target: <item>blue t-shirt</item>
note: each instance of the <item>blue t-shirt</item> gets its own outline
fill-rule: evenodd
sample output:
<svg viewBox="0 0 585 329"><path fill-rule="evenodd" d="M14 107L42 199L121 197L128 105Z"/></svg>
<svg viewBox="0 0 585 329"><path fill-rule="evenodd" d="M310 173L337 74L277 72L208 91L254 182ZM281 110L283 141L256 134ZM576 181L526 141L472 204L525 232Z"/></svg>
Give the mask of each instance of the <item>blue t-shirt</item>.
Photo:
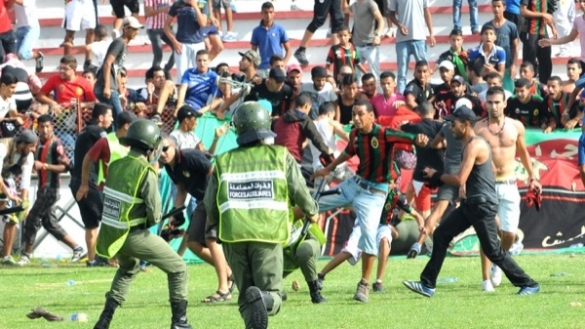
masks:
<svg viewBox="0 0 585 329"><path fill-rule="evenodd" d="M468 58L470 63L479 57L482 56L487 64L490 64L496 67L501 64L506 64L506 53L502 47L495 45L491 53L487 54L483 54L483 49L482 51L483 44L481 44L476 48L469 50Z"/></svg>
<svg viewBox="0 0 585 329"><path fill-rule="evenodd" d="M214 71L210 70L208 72L201 74L196 68L185 71L181 80L181 84L187 84L187 89L185 97L185 103L192 106L197 111L208 104L211 98L221 97L221 93L216 85L217 75Z"/></svg>
<svg viewBox="0 0 585 329"><path fill-rule="evenodd" d="M264 27L262 20L259 25L253 31L251 39L251 44L258 47L258 51L261 58L261 63L258 69L268 69L271 57L276 54L284 57L284 51L282 44L289 41L286 31L281 25L274 23L268 30Z"/></svg>
<svg viewBox="0 0 585 329"><path fill-rule="evenodd" d="M506 68L508 68L512 65L513 57L511 51L513 44L514 40L519 38L518 30L515 24L507 20L506 20L504 24L498 28L494 26L493 21L490 21L484 24L484 26L492 26L496 30L496 34L497 38L495 44L500 47L504 49L506 56Z"/></svg>
<svg viewBox="0 0 585 329"><path fill-rule="evenodd" d="M506 0L505 4L506 6L506 12L508 12L514 14L520 14L520 0Z"/></svg>
<svg viewBox="0 0 585 329"><path fill-rule="evenodd" d="M205 38L199 31L201 27L198 22L196 16L196 11L190 4L186 3L182 0L178 0L172 4L167 15L177 18L177 31L175 36L178 42L185 44L195 44L203 42Z"/></svg>

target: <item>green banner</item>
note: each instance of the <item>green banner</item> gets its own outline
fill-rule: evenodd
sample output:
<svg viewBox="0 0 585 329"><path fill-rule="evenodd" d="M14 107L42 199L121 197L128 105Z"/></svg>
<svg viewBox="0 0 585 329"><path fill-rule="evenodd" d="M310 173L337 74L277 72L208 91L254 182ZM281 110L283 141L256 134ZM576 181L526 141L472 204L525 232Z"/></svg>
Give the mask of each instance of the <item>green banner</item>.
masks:
<svg viewBox="0 0 585 329"><path fill-rule="evenodd" d="M577 129L570 131L563 129L558 129L548 134L543 133L541 129L530 128L526 130L526 135L525 137L526 145L531 146L529 145L540 144L538 143L554 140L574 140L577 142L581 135L581 130Z"/></svg>

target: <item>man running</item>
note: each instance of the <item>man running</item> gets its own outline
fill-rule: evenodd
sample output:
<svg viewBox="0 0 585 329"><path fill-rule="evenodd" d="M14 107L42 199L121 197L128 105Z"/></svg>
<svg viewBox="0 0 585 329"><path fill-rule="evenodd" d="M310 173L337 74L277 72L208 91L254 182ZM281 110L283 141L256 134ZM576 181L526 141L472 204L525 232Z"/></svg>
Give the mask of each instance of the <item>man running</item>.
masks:
<svg viewBox="0 0 585 329"><path fill-rule="evenodd" d="M496 190L498 201L499 232L501 239L501 246L505 251L509 251L515 240L520 218L520 204L521 198L517 188L515 170L517 152L528 175L529 188L540 192L542 188L534 175L530 156L527 150L525 142L525 127L520 121L504 116L504 111L506 104L504 90L500 87L493 87L488 90L487 95L486 107L489 117L478 122L474 128L477 135L483 137L491 147L496 175ZM502 273L499 267L493 265L490 282L489 270L490 262L482 252L482 259L483 290L487 292L494 292L494 286L499 286L502 278Z"/></svg>

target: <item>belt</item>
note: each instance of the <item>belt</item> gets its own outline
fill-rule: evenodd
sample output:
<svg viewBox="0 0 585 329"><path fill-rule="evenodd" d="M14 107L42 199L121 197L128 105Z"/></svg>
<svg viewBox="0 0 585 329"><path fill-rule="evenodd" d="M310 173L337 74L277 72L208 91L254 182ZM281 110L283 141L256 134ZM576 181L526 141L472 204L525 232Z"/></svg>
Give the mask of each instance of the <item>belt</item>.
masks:
<svg viewBox="0 0 585 329"><path fill-rule="evenodd" d="M375 188L373 187L360 177L356 175L352 179L357 183L359 187L371 193L375 193L379 194L386 195L386 192L380 189Z"/></svg>
<svg viewBox="0 0 585 329"><path fill-rule="evenodd" d="M507 178L509 179L500 180L496 180L495 183L498 184L511 185L515 185L517 180L515 179L517 178Z"/></svg>

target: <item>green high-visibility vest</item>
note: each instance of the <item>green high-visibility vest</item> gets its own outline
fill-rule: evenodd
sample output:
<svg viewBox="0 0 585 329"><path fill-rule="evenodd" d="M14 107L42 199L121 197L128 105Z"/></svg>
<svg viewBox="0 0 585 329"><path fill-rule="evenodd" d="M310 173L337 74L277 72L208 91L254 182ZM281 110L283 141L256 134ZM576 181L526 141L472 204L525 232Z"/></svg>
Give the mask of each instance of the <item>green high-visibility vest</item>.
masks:
<svg viewBox="0 0 585 329"><path fill-rule="evenodd" d="M112 133L107 134L105 138L107 139L108 145L110 152L110 158L106 165L109 166L113 162L127 155L129 151L129 147L124 146L120 144L115 132L110 132ZM97 184L100 185L105 182L105 174L103 168L103 163L100 159L98 166L98 180Z"/></svg>
<svg viewBox="0 0 585 329"><path fill-rule="evenodd" d="M140 185L143 181L145 176L150 171L157 173L144 157L139 157L127 156L110 164L108 172L108 178L104 191L104 199L101 225L96 244L96 250L97 254L108 259L114 257L124 244L131 227L147 224L146 211L143 217L135 218L130 218L130 213L133 207L145 201L137 197L140 190Z"/></svg>
<svg viewBox="0 0 585 329"><path fill-rule="evenodd" d="M259 145L254 147L239 148L220 155L216 160L216 172L218 184L217 199L220 214L219 229L219 236L221 241L229 243L248 241L257 242L277 243L282 244L287 242L290 236L291 224L289 217L289 202L286 161L286 150L283 146Z"/></svg>

